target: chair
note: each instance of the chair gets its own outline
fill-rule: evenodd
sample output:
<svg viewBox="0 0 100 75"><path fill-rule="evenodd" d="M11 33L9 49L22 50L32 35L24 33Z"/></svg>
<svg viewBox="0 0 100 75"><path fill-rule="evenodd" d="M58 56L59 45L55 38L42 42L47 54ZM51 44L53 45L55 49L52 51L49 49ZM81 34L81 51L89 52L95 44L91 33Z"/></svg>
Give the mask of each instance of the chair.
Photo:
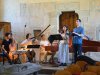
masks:
<svg viewBox="0 0 100 75"><path fill-rule="evenodd" d="M100 62L96 62L96 65L99 66L100 66Z"/></svg>
<svg viewBox="0 0 100 75"><path fill-rule="evenodd" d="M100 66L88 66L86 71L88 72L92 72L97 74L100 73Z"/></svg>
<svg viewBox="0 0 100 75"><path fill-rule="evenodd" d="M0 57L2 57L3 63L4 66L4 57L3 53L0 53Z"/></svg>
<svg viewBox="0 0 100 75"><path fill-rule="evenodd" d="M3 61L3 66L4 64L4 58L3 54L1 50L1 46L2 42L0 39L0 57L1 57Z"/></svg>
<svg viewBox="0 0 100 75"><path fill-rule="evenodd" d="M47 52L45 59L45 61L47 61L47 57L50 56L52 57L50 59L49 62L54 63L54 54L55 56L57 49L58 51L58 46L56 45L52 45L54 46L45 46L45 49Z"/></svg>
<svg viewBox="0 0 100 75"><path fill-rule="evenodd" d="M69 66L64 70L67 71L68 71L72 73L73 74L80 74L82 72L80 66L76 64L73 64Z"/></svg>
<svg viewBox="0 0 100 75"><path fill-rule="evenodd" d="M96 73L90 72L83 72L79 75L98 75Z"/></svg>
<svg viewBox="0 0 100 75"><path fill-rule="evenodd" d="M100 75L100 65L98 68L98 73L96 74Z"/></svg>
<svg viewBox="0 0 100 75"><path fill-rule="evenodd" d="M12 64L12 61L10 59L8 54L5 54L5 52L1 52L3 53L0 53L0 58L1 56L3 60L3 64L4 66L4 62L5 60L4 61L5 57L6 57L9 63Z"/></svg>
<svg viewBox="0 0 100 75"><path fill-rule="evenodd" d="M85 71L86 67L86 66L88 63L84 61L77 61L76 64L79 65L82 71Z"/></svg>
<svg viewBox="0 0 100 75"><path fill-rule="evenodd" d="M60 70L56 72L55 75L72 75L69 71L61 70Z"/></svg>

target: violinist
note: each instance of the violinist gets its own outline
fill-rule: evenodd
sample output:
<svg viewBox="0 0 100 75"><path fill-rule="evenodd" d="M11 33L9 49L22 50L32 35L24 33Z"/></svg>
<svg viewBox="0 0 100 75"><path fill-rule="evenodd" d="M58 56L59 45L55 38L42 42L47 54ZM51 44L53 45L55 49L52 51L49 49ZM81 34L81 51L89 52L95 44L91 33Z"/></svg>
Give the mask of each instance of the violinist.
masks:
<svg viewBox="0 0 100 75"><path fill-rule="evenodd" d="M35 56L36 54L33 49L28 49L27 46L29 45L33 45L33 39L30 38L32 38L31 33L28 33L26 36L26 38L23 42L22 40L21 46L25 47L25 50L27 50L26 54L28 58L29 63L30 62L33 62L33 57L35 62Z"/></svg>

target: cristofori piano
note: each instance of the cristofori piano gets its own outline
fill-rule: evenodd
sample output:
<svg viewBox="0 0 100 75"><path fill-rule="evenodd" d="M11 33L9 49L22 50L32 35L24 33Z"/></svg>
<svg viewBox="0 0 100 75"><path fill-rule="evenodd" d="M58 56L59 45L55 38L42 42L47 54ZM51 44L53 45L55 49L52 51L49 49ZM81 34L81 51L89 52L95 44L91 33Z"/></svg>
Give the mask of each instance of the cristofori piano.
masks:
<svg viewBox="0 0 100 75"><path fill-rule="evenodd" d="M82 46L84 54L86 52L100 52L100 42L98 41L87 40L83 40L83 45Z"/></svg>
<svg viewBox="0 0 100 75"><path fill-rule="evenodd" d="M98 41L89 40L83 39L83 43L82 48L84 53L89 52L100 52L100 42ZM71 45L69 48L71 53L72 51L73 53L72 43L72 39L70 39Z"/></svg>

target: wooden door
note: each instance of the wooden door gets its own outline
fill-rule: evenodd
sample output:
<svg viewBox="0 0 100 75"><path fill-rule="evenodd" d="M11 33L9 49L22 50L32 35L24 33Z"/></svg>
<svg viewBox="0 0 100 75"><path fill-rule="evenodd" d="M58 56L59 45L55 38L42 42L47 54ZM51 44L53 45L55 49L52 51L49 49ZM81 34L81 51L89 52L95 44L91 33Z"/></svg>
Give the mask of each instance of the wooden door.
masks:
<svg viewBox="0 0 100 75"><path fill-rule="evenodd" d="M11 24L10 23L6 23L4 26L4 33L9 32L11 32Z"/></svg>
<svg viewBox="0 0 100 75"><path fill-rule="evenodd" d="M33 30L34 36L35 38L36 36L38 40L40 40L40 37L37 37L41 32L41 30Z"/></svg>
<svg viewBox="0 0 100 75"><path fill-rule="evenodd" d="M69 30L69 31L73 31L73 27L74 29L76 25L76 19L78 19L78 14L74 12L76 11L69 11L67 12L62 12L62 13L59 17L59 30L63 28L62 27L65 25L68 26Z"/></svg>
<svg viewBox="0 0 100 75"><path fill-rule="evenodd" d="M3 37L5 33L10 32L11 32L11 23L9 22L0 22L0 32L3 31L2 34L3 32Z"/></svg>
<svg viewBox="0 0 100 75"><path fill-rule="evenodd" d="M9 22L0 22L0 45L1 43L1 42L6 32L11 32L11 23Z"/></svg>

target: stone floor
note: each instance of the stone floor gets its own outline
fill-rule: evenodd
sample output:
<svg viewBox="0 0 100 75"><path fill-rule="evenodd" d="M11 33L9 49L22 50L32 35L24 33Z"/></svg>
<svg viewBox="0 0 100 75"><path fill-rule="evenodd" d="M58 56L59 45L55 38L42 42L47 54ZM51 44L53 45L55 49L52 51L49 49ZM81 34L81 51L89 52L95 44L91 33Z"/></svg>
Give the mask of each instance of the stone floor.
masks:
<svg viewBox="0 0 100 75"><path fill-rule="evenodd" d="M52 75L53 74L58 70L64 69L64 68L68 66L62 67L64 66L58 66L50 64L38 64L41 65L41 70L37 72L39 73L36 75ZM6 65L2 65L2 63L0 63L0 66L5 66L6 67L11 66L7 63L4 64ZM32 75L34 74L30 74L28 75ZM35 64L37 63L32 63ZM1 74L0 73L0 75L1 75Z"/></svg>

